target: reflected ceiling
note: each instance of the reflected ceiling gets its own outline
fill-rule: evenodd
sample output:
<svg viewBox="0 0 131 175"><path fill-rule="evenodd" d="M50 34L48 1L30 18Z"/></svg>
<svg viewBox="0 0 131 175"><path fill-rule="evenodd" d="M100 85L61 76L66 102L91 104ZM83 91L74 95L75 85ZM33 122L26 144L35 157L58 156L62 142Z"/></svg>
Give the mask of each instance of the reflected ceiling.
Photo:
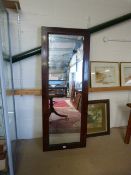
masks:
<svg viewBox="0 0 131 175"><path fill-rule="evenodd" d="M55 69L60 69L67 70L68 67L71 59L74 53L76 53L78 48L80 48L81 45L83 40L83 37L79 36L65 35L60 35L50 34L49 37L49 64L50 72L52 72L52 73L57 70Z"/></svg>

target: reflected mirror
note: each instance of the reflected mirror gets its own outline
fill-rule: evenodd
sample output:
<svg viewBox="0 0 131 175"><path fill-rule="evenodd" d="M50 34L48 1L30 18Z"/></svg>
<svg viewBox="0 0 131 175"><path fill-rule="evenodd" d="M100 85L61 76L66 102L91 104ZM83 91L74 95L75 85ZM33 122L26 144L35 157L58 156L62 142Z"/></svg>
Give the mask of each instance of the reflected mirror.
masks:
<svg viewBox="0 0 131 175"><path fill-rule="evenodd" d="M89 41L89 37L86 30L74 29L52 28L47 28L43 27L42 30L43 47L42 52L42 90L43 112L43 146L44 150L61 149L80 147L85 146L86 144L87 114L86 114L88 103L88 61ZM87 45L85 48L85 43Z"/></svg>

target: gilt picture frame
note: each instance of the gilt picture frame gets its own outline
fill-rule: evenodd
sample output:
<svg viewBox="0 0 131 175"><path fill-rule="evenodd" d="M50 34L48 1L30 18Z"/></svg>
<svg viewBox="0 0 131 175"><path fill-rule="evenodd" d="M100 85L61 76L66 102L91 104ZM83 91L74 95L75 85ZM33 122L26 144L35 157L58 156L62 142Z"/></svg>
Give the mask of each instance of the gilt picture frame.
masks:
<svg viewBox="0 0 131 175"><path fill-rule="evenodd" d="M88 105L88 109L87 126L87 137L93 136L106 135L110 134L110 104L109 99L106 99L102 100L95 100L89 101Z"/></svg>
<svg viewBox="0 0 131 175"><path fill-rule="evenodd" d="M91 62L91 87L115 87L120 86L120 78L119 63L113 62Z"/></svg>
<svg viewBox="0 0 131 175"><path fill-rule="evenodd" d="M131 62L121 62L121 86L131 86Z"/></svg>

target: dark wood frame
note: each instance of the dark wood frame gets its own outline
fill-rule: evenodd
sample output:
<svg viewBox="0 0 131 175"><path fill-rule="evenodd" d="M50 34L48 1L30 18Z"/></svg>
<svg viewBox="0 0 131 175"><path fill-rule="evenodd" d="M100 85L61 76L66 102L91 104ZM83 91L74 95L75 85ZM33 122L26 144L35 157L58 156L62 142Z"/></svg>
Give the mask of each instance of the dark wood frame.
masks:
<svg viewBox="0 0 131 175"><path fill-rule="evenodd" d="M86 113L88 106L88 85L89 73L88 69L89 59L90 37L89 33L87 29L78 29L66 28L46 27L42 27L42 109L43 129L43 151L54 150L61 149L66 146L66 149L70 148L85 147L86 145L87 124L87 116L86 118L87 113ZM48 49L48 35L51 34L55 34L72 35L76 35L83 36L84 38L84 45L83 49L84 51L83 60L83 64L82 91L82 96L81 121L81 125L80 142L66 143L59 144L49 145L49 107L48 102L49 98L48 93Z"/></svg>
<svg viewBox="0 0 131 175"><path fill-rule="evenodd" d="M103 100L94 100L88 101L88 105L93 104L105 103L106 104L107 114L107 131L94 133L88 135L88 130L87 133L87 137L95 136L108 135L110 134L110 103L109 99L103 99L105 100L101 99Z"/></svg>

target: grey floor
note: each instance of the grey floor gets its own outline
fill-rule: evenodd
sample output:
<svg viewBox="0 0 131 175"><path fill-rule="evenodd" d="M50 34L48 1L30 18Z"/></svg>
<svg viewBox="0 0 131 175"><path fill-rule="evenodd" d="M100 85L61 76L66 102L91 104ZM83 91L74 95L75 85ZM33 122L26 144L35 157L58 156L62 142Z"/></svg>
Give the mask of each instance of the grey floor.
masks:
<svg viewBox="0 0 131 175"><path fill-rule="evenodd" d="M107 136L92 137L87 139L87 148L82 148L69 150L42 152L42 139L23 140L19 141L19 146L18 155L19 159L17 162L17 175L131 175L131 143L127 145L123 143L123 139L125 132L125 128L115 128L111 130L111 134Z"/></svg>

